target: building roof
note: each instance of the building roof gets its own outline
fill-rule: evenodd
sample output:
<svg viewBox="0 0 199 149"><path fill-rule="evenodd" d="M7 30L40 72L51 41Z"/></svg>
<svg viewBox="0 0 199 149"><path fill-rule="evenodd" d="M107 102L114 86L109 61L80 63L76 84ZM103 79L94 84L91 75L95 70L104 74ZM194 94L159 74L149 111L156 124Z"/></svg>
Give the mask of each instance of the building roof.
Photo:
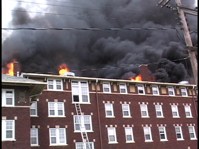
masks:
<svg viewBox="0 0 199 149"><path fill-rule="evenodd" d="M26 86L30 88L30 92L28 93L31 95L35 95L33 96L40 94L46 85L46 83L44 82L42 82L34 80L21 77L12 76L4 74L2 74L2 85L13 86Z"/></svg>

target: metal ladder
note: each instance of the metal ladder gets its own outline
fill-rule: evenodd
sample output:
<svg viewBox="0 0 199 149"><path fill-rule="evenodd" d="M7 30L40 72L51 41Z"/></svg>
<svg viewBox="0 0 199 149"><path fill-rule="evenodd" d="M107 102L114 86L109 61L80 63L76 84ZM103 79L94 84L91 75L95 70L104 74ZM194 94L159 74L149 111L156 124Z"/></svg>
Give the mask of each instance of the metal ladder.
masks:
<svg viewBox="0 0 199 149"><path fill-rule="evenodd" d="M82 125L80 122L80 129L82 140L82 142L86 143L86 149L92 149L92 147L90 145L87 132L85 130L85 125ZM77 115L80 116L82 115L82 112L81 107L79 103L75 103L75 107ZM81 123L81 120L80 121Z"/></svg>

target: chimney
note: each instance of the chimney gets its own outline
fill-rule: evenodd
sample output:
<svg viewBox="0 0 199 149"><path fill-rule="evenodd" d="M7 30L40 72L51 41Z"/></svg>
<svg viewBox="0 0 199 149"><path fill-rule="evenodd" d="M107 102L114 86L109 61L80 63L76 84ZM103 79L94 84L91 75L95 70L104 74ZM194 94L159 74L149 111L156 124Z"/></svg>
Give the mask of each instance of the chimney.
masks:
<svg viewBox="0 0 199 149"><path fill-rule="evenodd" d="M14 72L14 76L20 76L21 72L21 67L19 63L20 62L14 61L13 64Z"/></svg>
<svg viewBox="0 0 199 149"><path fill-rule="evenodd" d="M149 70L147 65L141 65L139 66L141 77L142 75L142 81L147 81L154 82L155 80L155 78L151 71Z"/></svg>

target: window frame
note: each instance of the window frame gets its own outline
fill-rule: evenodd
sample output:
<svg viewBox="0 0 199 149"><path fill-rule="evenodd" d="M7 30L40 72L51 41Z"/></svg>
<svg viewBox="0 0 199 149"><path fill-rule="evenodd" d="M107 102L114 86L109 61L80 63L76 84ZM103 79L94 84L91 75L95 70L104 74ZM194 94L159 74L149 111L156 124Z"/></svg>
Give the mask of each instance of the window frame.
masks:
<svg viewBox="0 0 199 149"><path fill-rule="evenodd" d="M123 118L127 118L131 117L131 113L130 106L129 104L122 104L122 112ZM129 115L125 115L125 112L129 113L127 114ZM124 106L126 106L127 110L126 111Z"/></svg>
<svg viewBox="0 0 199 149"><path fill-rule="evenodd" d="M158 104L155 104L156 117L159 118L163 118L164 117L163 112L162 105ZM158 115L158 112L162 114L160 115ZM159 106L160 109L159 110L157 106Z"/></svg>
<svg viewBox="0 0 199 149"><path fill-rule="evenodd" d="M184 87L180 88L180 89L182 97L188 97L188 95L187 88Z"/></svg>
<svg viewBox="0 0 199 149"><path fill-rule="evenodd" d="M102 86L103 90L103 93L111 93L111 87L110 82L103 82ZM107 89L108 89L108 91L104 91Z"/></svg>
<svg viewBox="0 0 199 149"><path fill-rule="evenodd" d="M65 117L65 106L64 102L50 102L52 101L48 102L48 117ZM62 105L61 109L62 108L61 110L63 114L61 115L59 115L59 109L60 111L59 107L59 103L60 104ZM50 110L53 110L54 111L54 115L51 114ZM50 104L54 104L53 105L51 108ZM52 108L53 107L53 109L49 109Z"/></svg>
<svg viewBox="0 0 199 149"><path fill-rule="evenodd" d="M157 85L153 85L152 88L152 94L155 95L161 95L159 93L159 89ZM157 93L154 93L154 91L157 91Z"/></svg>
<svg viewBox="0 0 199 149"><path fill-rule="evenodd" d="M133 128L131 127L124 127L125 135L126 144L127 143L132 143L136 141L134 141ZM128 140L128 136L127 138L128 135L131 136L131 140Z"/></svg>
<svg viewBox="0 0 199 149"><path fill-rule="evenodd" d="M84 132L93 132L92 120L92 116L90 115L73 115L74 132L81 132L81 130L82 128ZM89 120L89 122L88 124L86 120ZM77 128L79 127L80 129L78 130ZM86 127L87 124L89 127ZM91 129L86 129L86 128L90 128Z"/></svg>
<svg viewBox="0 0 199 149"><path fill-rule="evenodd" d="M137 84L137 90L139 95L145 95L145 89L143 84ZM142 91L144 93L139 92Z"/></svg>
<svg viewBox="0 0 199 149"><path fill-rule="evenodd" d="M2 89L2 107L14 107L15 105L15 90L13 89ZM8 104L6 103L7 99L6 95L8 94L5 92L10 91L12 92L12 97L9 98L11 98L12 104Z"/></svg>
<svg viewBox="0 0 199 149"><path fill-rule="evenodd" d="M180 126L175 126L176 139L179 140L184 140L183 136L182 127ZM178 136L179 135L182 137L178 138ZM179 128L179 131L177 131L177 128Z"/></svg>
<svg viewBox="0 0 199 149"><path fill-rule="evenodd" d="M114 127L107 127L107 132L108 140L108 144L112 144L119 143L117 141L117 137L116 128ZM114 141L111 140L110 137L114 137Z"/></svg>
<svg viewBox="0 0 199 149"><path fill-rule="evenodd" d="M105 117L108 118L114 118L115 116L114 115L114 111L113 104L111 103L106 103L104 104L105 112ZM109 110L111 113L111 115L108 115ZM109 105L111 107L106 107Z"/></svg>
<svg viewBox="0 0 199 149"><path fill-rule="evenodd" d="M1 134L2 133L1 137L2 135L2 141L16 141L15 134L15 120L2 120L2 128L1 126L2 130ZM10 138L7 137L6 134L7 136L7 131L11 131L12 137ZM11 122L12 126L11 127L13 128L8 129L7 127L7 123L10 122Z"/></svg>
<svg viewBox="0 0 199 149"><path fill-rule="evenodd" d="M30 115L32 117L37 117L38 115L38 105L37 107L38 103L37 101L33 101L31 104L30 109ZM35 110L35 114L32 114L31 110L32 111L33 110Z"/></svg>
<svg viewBox="0 0 199 149"><path fill-rule="evenodd" d="M142 104L144 103L140 104L140 110L142 119L143 118L149 118L148 105L146 104ZM143 112L146 112L146 115L143 115Z"/></svg>
<svg viewBox="0 0 199 149"><path fill-rule="evenodd" d="M162 126L158 127L158 128L160 140L161 141L168 141L167 137L166 128L167 127ZM164 135L165 139L162 139L162 135ZM163 131L160 130L161 128L162 130Z"/></svg>
<svg viewBox="0 0 199 149"><path fill-rule="evenodd" d="M30 142L31 146L39 146L39 139L38 136L39 138L38 132L38 128L31 128L30 131ZM32 144L32 138L35 138L36 139L36 143L34 144ZM33 136L33 134L32 130L35 130L35 136Z"/></svg>
<svg viewBox="0 0 199 149"><path fill-rule="evenodd" d="M193 126L188 126L188 129L190 140L197 140L195 129L195 127ZM192 128L192 132L191 133L190 128ZM190 136L193 134L194 137Z"/></svg>
<svg viewBox="0 0 199 149"><path fill-rule="evenodd" d="M75 142L75 149L89 149L94 149L94 142ZM89 143L90 144L90 148L88 148L86 147L86 143ZM78 146L79 143L80 147L80 148ZM84 148L82 148L82 147L83 147Z"/></svg>
<svg viewBox="0 0 199 149"><path fill-rule="evenodd" d="M120 83L119 85L119 89L121 94L127 94L127 87L125 83ZM124 92L121 91L124 90Z"/></svg>
<svg viewBox="0 0 199 149"><path fill-rule="evenodd" d="M171 96L175 96L175 91L174 87L170 86L168 88L168 95ZM169 93L173 92L172 93L172 94Z"/></svg>
<svg viewBox="0 0 199 149"><path fill-rule="evenodd" d="M47 90L52 91L63 91L63 80L61 79L54 79L48 78L47 81ZM58 84L57 85L57 81L60 81L60 84ZM60 90L57 86L59 85L60 86ZM48 87L51 85L52 87L53 88ZM50 81L52 81L52 82L50 85Z"/></svg>
<svg viewBox="0 0 199 149"><path fill-rule="evenodd" d="M67 145L67 139L66 132L66 128L49 128L49 140L50 146L54 146ZM63 135L63 138L62 138L64 141L64 143L60 143L60 136ZM52 137L56 137L55 138L56 142L57 143L52 143ZM55 130L55 136L54 135L52 136L52 132L50 131ZM64 131L62 133L64 134L60 134L61 130Z"/></svg>
<svg viewBox="0 0 199 149"><path fill-rule="evenodd" d="M186 118L193 118L191 108L192 107L188 105L184 105L184 109ZM189 113L189 115L186 114Z"/></svg>
<svg viewBox="0 0 199 149"><path fill-rule="evenodd" d="M171 105L172 117L175 118L180 118L178 107L178 105ZM175 111L177 115L175 117L174 113Z"/></svg>
<svg viewBox="0 0 199 149"><path fill-rule="evenodd" d="M82 81L76 80L72 80L71 83L72 99L72 103L77 103L86 104L90 104L89 88L88 81L80 80ZM88 101L84 101L83 96L86 96ZM77 100L79 101L74 101ZM75 99L76 98L78 99Z"/></svg>
<svg viewBox="0 0 199 149"><path fill-rule="evenodd" d="M151 127L146 126L144 127L143 128L144 136L145 142L153 142L151 130ZM148 135L150 138L149 140L147 137ZM147 132L146 133L146 131L147 131ZM146 137L146 135L147 135L147 136Z"/></svg>

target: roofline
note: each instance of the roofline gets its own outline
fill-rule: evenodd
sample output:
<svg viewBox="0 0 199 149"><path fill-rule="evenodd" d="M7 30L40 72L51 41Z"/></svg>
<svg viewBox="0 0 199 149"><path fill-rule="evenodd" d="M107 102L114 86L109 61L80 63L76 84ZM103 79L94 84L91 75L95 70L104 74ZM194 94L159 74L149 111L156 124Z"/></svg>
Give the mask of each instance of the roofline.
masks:
<svg viewBox="0 0 199 149"><path fill-rule="evenodd" d="M42 78L43 77L60 78L76 79L94 80L92 81L107 81L120 82L141 84L147 84L162 85L166 85L181 86L189 86L194 87L197 85L193 84L187 84L171 83L158 82L144 81L137 81L129 80L115 79L99 78L84 77L72 76L57 75L51 74L47 74L31 73L21 73L22 76L28 76L26 77L31 76L38 77Z"/></svg>

